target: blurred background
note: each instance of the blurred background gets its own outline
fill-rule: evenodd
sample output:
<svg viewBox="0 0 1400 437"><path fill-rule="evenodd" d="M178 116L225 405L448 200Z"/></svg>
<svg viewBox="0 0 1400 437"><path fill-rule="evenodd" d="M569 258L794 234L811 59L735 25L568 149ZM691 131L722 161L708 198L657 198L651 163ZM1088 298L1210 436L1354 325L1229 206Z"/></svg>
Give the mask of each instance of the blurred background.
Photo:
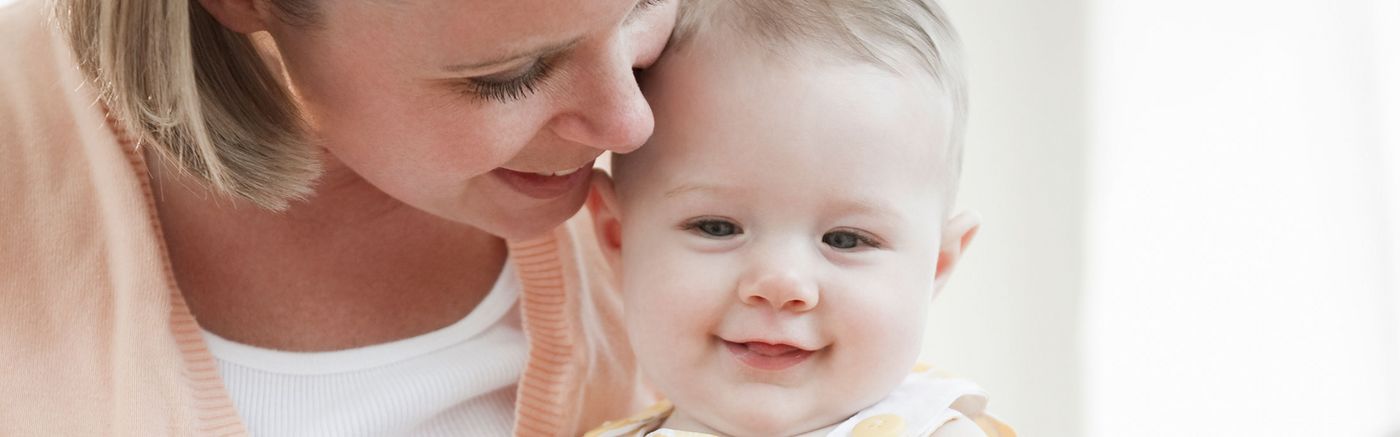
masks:
<svg viewBox="0 0 1400 437"><path fill-rule="evenodd" d="M977 381L992 393L992 410L1027 436L1400 436L1400 0L1203 0L942 0L969 49L972 104L961 205L982 212L985 226L943 295L935 302L924 355L929 362Z"/></svg>
<svg viewBox="0 0 1400 437"><path fill-rule="evenodd" d="M977 381L992 393L992 409L1026 436L1317 436L1400 437L1400 0L1304 0L942 0L968 47L973 102L960 204L983 213L984 227L944 294L934 303L924 359Z"/></svg>

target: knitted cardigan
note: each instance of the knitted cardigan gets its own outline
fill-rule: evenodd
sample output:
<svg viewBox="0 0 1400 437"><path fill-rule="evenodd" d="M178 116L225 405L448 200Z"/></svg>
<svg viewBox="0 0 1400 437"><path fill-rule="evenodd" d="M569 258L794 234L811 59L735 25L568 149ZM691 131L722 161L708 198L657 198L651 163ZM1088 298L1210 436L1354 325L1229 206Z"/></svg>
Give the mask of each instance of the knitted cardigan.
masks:
<svg viewBox="0 0 1400 437"><path fill-rule="evenodd" d="M142 153L107 118L91 86L84 83L72 53L46 16L44 1L25 0L0 8L0 170L0 435L223 436L247 434L173 277L154 202L148 169ZM510 242L510 257L523 287L520 304L530 357L517 387L516 436L576 436L610 418L621 417L656 400L640 381L621 323L621 303L607 266L596 249L586 214L581 214L540 239Z"/></svg>

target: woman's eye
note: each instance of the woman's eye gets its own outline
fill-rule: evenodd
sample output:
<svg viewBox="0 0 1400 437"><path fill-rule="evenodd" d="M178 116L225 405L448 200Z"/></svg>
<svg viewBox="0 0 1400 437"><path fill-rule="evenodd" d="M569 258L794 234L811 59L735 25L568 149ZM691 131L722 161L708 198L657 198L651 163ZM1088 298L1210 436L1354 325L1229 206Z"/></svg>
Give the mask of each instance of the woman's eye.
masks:
<svg viewBox="0 0 1400 437"><path fill-rule="evenodd" d="M470 78L461 83L464 93L474 98L507 103L525 98L533 94L547 77L552 70L552 65L548 60L541 58L529 65L525 70Z"/></svg>
<svg viewBox="0 0 1400 437"><path fill-rule="evenodd" d="M705 236L712 238L724 238L733 236L742 232L735 223L726 220L710 219L703 219L689 222L683 225L682 228L689 231L698 232Z"/></svg>
<svg viewBox="0 0 1400 437"><path fill-rule="evenodd" d="M873 238L850 231L831 231L822 236L822 242L834 248L845 250L854 249L862 245L876 248L881 247Z"/></svg>

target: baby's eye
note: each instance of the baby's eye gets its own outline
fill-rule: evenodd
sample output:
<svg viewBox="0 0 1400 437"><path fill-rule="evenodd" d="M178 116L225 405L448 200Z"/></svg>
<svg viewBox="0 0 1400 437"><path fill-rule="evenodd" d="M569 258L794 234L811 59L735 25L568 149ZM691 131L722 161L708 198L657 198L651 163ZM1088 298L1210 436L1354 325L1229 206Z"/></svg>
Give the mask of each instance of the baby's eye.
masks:
<svg viewBox="0 0 1400 437"><path fill-rule="evenodd" d="M880 244L873 238L854 231L838 230L828 232L822 236L822 242L836 249L847 250L854 249L862 245L868 246L872 248L879 248Z"/></svg>
<svg viewBox="0 0 1400 437"><path fill-rule="evenodd" d="M707 219L699 219L688 222L682 225L682 229L694 232L698 232L707 237L714 238L727 238L742 233L738 225L730 221L721 219L705 218Z"/></svg>

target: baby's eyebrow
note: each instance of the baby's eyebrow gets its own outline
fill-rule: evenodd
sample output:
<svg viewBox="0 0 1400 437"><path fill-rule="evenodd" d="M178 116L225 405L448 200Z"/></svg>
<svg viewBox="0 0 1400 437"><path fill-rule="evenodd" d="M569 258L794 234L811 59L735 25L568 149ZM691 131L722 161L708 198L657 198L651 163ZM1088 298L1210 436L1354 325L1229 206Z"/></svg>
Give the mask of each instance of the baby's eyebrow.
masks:
<svg viewBox="0 0 1400 437"><path fill-rule="evenodd" d="M664 193L664 198L671 198L694 192L721 192L730 191L729 188L711 184L687 183L676 187L669 190Z"/></svg>
<svg viewBox="0 0 1400 437"><path fill-rule="evenodd" d="M860 214L897 219L902 218L900 211L895 205L883 200L871 198L858 197L841 200L837 202L837 211L844 214Z"/></svg>

